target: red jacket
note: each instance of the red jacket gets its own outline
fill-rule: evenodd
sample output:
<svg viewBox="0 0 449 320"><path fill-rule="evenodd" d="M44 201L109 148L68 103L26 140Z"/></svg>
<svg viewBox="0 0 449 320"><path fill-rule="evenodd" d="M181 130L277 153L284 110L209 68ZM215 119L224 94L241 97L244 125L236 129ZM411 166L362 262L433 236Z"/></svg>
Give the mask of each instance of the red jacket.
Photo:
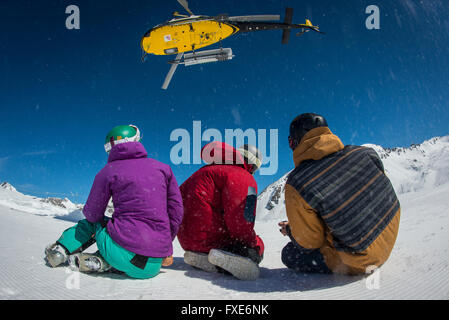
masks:
<svg viewBox="0 0 449 320"><path fill-rule="evenodd" d="M196 172L180 186L184 207L184 217L177 236L183 250L208 253L212 248L220 248L237 243L242 244L250 248L256 248L259 254L263 254L263 241L255 234L254 227L257 197L257 185L255 179L249 172L250 168L244 161L240 153L233 147L221 142L213 142L203 147L201 157L208 164Z"/></svg>

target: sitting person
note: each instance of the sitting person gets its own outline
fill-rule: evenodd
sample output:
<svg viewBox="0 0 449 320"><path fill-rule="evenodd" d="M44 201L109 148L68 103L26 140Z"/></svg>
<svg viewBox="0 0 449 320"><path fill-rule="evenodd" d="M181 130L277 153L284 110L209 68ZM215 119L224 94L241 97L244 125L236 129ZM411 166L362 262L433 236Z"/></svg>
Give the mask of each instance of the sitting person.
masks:
<svg viewBox="0 0 449 320"><path fill-rule="evenodd" d="M140 142L140 133L136 125L114 127L106 137L105 149L109 154L108 163L96 176L86 204L83 209L86 219L80 221L74 226L64 231L56 243L50 245L44 250L50 266L55 267L69 261L71 268L84 272L101 272L114 269L124 273L131 277L143 279L154 277L159 273L161 266L171 265L173 249L172 243L176 235L183 216L182 198L175 178L169 166L147 157L147 152ZM105 218L104 214L111 196L114 206L114 212L111 219ZM94 255L82 252L95 242L98 250Z"/></svg>
<svg viewBox="0 0 449 320"><path fill-rule="evenodd" d="M289 236L291 241L282 251L282 261L287 267L299 272L337 273L358 275L368 273L386 262L394 246L398 232L400 217L400 205L390 180L385 174L383 164L376 152L371 148L356 146L344 146L338 137L331 132L325 119L321 116L311 113L306 113L295 118L290 125L289 145L293 153L295 168L289 175L285 188L285 201L288 221L279 223L282 233Z"/></svg>

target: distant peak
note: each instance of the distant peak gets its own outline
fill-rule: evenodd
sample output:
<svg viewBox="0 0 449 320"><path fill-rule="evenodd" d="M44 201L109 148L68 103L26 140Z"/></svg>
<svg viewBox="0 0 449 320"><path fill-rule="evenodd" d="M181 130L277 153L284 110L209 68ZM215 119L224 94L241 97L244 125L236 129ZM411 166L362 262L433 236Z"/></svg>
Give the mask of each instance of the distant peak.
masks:
<svg viewBox="0 0 449 320"><path fill-rule="evenodd" d="M6 182L2 182L0 185L0 188L12 191L17 191L10 183Z"/></svg>
<svg viewBox="0 0 449 320"><path fill-rule="evenodd" d="M417 144L412 144L408 147L402 147L386 148L378 145L372 144L364 144L363 146L372 148L378 153L382 160L383 160L394 154L398 155L405 154L409 152L419 152L425 154L429 151L429 147L437 146L437 148L441 147L441 148L445 146L449 141L449 134L448 136L438 137L434 137L424 141L424 142Z"/></svg>

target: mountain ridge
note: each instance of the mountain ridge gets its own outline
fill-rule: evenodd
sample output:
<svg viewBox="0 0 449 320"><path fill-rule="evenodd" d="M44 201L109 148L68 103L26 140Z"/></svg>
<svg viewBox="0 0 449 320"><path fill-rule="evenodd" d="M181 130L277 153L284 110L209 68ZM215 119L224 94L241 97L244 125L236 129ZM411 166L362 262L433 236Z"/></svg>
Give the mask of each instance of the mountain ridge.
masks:
<svg viewBox="0 0 449 320"><path fill-rule="evenodd" d="M420 191L428 191L439 186L449 184L449 135L429 139L420 144L413 144L409 147L384 148L374 144L366 144L362 146L373 148L379 155L384 165L386 173L389 177L397 194L405 194ZM42 215L49 215L75 222L84 218L82 211L84 204L74 204L67 198L57 198L53 197L43 198L25 195L16 190L10 183L5 181L0 184L0 204L15 209ZM256 220L286 219L284 189L290 170L276 181L265 188L258 196L258 200ZM114 208L111 200L106 211L106 215L112 216Z"/></svg>

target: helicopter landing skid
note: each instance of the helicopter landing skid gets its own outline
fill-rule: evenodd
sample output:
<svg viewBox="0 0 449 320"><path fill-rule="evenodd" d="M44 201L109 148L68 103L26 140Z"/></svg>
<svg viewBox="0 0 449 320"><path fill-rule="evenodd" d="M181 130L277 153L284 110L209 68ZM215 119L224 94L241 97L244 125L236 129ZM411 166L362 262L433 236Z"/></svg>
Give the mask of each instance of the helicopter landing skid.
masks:
<svg viewBox="0 0 449 320"><path fill-rule="evenodd" d="M175 59L167 62L172 65L167 75L163 84L162 89L166 90L175 72L178 65L182 64L186 66L216 62L231 60L234 56L231 48L222 48L218 49L201 51L196 51L192 53L179 53Z"/></svg>
<svg viewBox="0 0 449 320"><path fill-rule="evenodd" d="M174 64L178 64L176 65L182 64L186 66L190 66L194 65L207 63L224 61L231 60L234 56L231 48L222 48L218 49L201 51L197 51L193 53L188 53L184 55L181 59L177 59L167 62L173 65Z"/></svg>

